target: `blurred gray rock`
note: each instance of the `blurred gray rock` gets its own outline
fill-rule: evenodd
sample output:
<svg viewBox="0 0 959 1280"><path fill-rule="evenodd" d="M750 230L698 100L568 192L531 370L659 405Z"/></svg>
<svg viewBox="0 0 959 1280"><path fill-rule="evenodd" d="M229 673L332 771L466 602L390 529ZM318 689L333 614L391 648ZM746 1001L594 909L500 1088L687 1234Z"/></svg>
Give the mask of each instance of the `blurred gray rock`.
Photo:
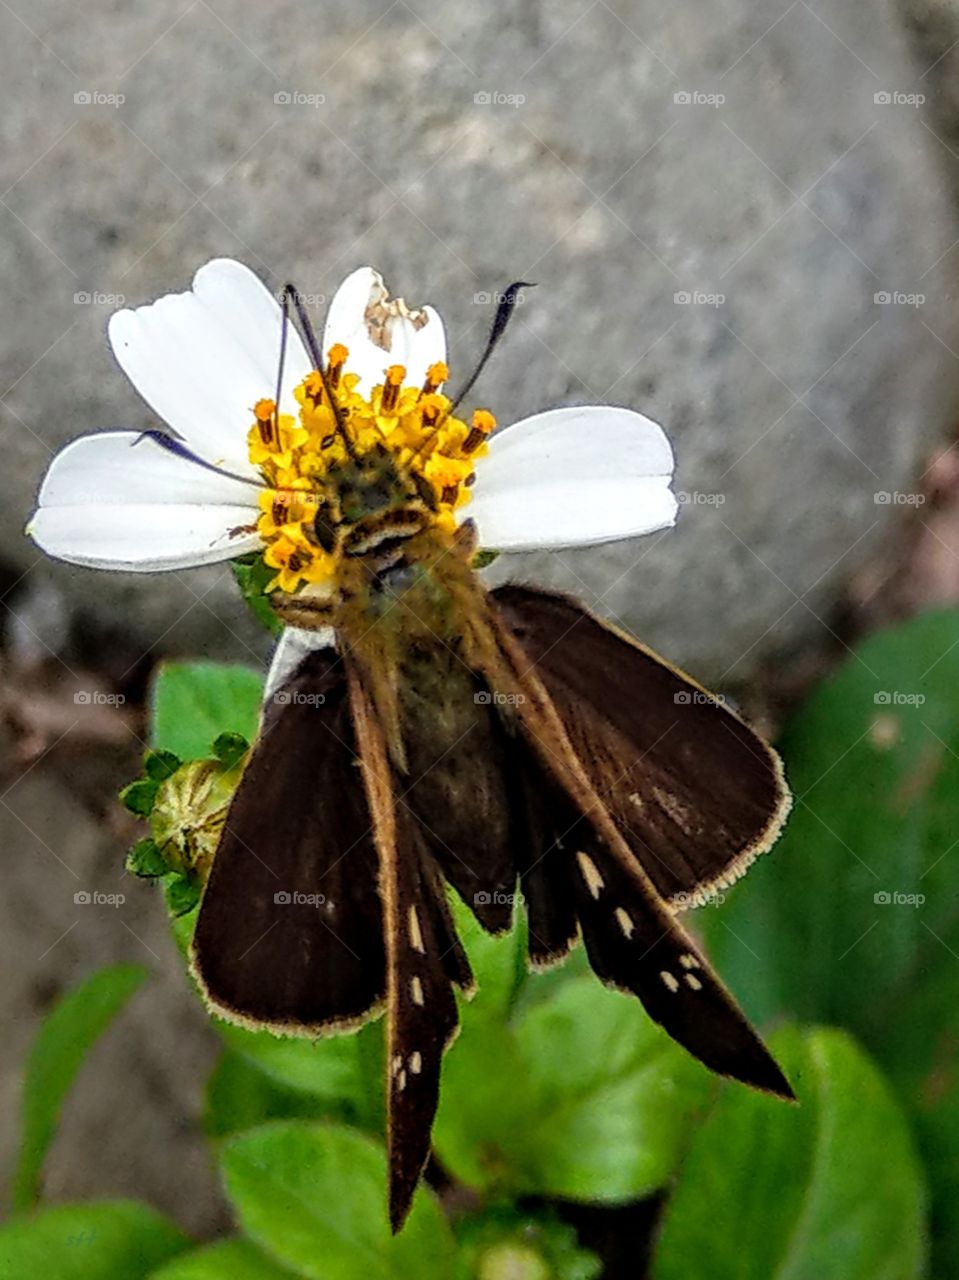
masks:
<svg viewBox="0 0 959 1280"><path fill-rule="evenodd" d="M72 606L129 626L146 647L251 658L265 650L222 569L151 578L115 577L41 562L21 531L50 452L83 431L152 421L113 364L103 336L109 303L74 303L74 294L123 295L131 305L187 285L196 267L214 254L238 255L275 284L292 277L305 294L328 295L348 269L370 260L411 303L433 300L448 320L456 378L480 351L489 311L474 298L521 276L539 281L477 393L504 421L551 404L609 400L638 407L665 423L676 445L684 507L679 528L665 537L505 566L571 589L708 679L748 680L825 639L845 580L895 526L909 501L874 496L913 494L928 451L956 421L959 323L950 304L958 233L945 170L956 162L926 127L935 78L909 48L892 5L721 4L581 3L487 7L463 3L327 6L223 0L171 16L149 4L68 6L48 0L35 6L34 37L7 10L0 17L8 57L0 173L0 269L8 292L2 374L5 465L0 476L1 554L23 573L52 575ZM73 95L125 95L120 106Z"/></svg>

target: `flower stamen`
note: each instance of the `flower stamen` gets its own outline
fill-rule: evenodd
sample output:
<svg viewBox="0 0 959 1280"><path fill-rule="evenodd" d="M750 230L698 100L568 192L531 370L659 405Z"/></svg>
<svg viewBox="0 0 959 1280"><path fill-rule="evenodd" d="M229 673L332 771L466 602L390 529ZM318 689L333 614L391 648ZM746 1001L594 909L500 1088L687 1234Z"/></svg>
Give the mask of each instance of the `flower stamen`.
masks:
<svg viewBox="0 0 959 1280"><path fill-rule="evenodd" d="M334 343L327 353L327 376L331 389L335 390L339 387L341 378L348 355L348 349L343 343Z"/></svg>
<svg viewBox="0 0 959 1280"><path fill-rule="evenodd" d="M381 412L388 414L395 408L399 398L400 390L407 372L403 365L395 364L389 367L386 372L386 378L381 397Z"/></svg>
<svg viewBox="0 0 959 1280"><path fill-rule="evenodd" d="M269 447L274 443L276 423L276 404L272 399L264 398L255 403L254 410L257 428L263 445Z"/></svg>
<svg viewBox="0 0 959 1280"><path fill-rule="evenodd" d="M465 454L470 454L476 451L496 427L496 420L493 414L484 409L476 409L472 415L470 431L463 444L462 449Z"/></svg>
<svg viewBox="0 0 959 1280"><path fill-rule="evenodd" d="M434 393L449 377L449 369L445 362L439 361L429 366L426 377L420 395Z"/></svg>

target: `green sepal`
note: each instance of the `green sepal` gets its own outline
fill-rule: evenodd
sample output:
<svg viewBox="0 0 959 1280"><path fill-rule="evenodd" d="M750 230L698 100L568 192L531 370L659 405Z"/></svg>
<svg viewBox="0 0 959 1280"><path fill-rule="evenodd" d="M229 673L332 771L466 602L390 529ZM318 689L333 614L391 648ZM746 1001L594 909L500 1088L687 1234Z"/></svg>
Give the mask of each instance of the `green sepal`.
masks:
<svg viewBox="0 0 959 1280"><path fill-rule="evenodd" d="M224 732L217 737L212 746L212 751L217 760L228 770L238 765L248 750L250 744L243 735L233 732Z"/></svg>
<svg viewBox="0 0 959 1280"><path fill-rule="evenodd" d="M185 915L194 909L200 899L200 886L195 877L176 876L165 882L165 894L167 907L171 915L175 918Z"/></svg>
<svg viewBox="0 0 959 1280"><path fill-rule="evenodd" d="M129 850L126 860L126 870L136 876L155 879L169 873L170 867L155 841L150 838L144 838Z"/></svg>
<svg viewBox="0 0 959 1280"><path fill-rule="evenodd" d="M148 818L152 811L159 786L159 782L151 778L144 778L135 780L122 789L119 795L120 802L133 814L142 818Z"/></svg>
<svg viewBox="0 0 959 1280"><path fill-rule="evenodd" d="M472 561L472 568L478 571L486 568L490 565L498 558L501 553L499 551L490 549L480 549L475 554Z"/></svg>
<svg viewBox="0 0 959 1280"><path fill-rule="evenodd" d="M172 776L180 766L182 762L173 752L162 750L148 751L144 760L144 767L147 778L160 783Z"/></svg>

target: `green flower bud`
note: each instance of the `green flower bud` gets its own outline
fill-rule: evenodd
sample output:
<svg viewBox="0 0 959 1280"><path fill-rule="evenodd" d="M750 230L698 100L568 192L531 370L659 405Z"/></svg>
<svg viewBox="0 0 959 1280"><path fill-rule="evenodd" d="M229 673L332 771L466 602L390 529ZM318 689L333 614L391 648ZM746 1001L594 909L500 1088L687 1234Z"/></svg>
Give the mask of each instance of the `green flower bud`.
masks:
<svg viewBox="0 0 959 1280"><path fill-rule="evenodd" d="M196 761L182 766L158 787L150 818L153 837L170 869L197 876L202 884L207 877L223 826L229 804L242 772L245 756L228 769L217 760Z"/></svg>

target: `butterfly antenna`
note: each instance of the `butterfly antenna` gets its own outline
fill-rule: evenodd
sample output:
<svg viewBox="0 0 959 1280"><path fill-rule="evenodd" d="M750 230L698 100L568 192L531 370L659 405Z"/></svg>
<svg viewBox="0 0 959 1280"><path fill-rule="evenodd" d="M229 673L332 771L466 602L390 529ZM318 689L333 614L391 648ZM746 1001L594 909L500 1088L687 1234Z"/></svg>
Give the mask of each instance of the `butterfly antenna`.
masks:
<svg viewBox="0 0 959 1280"><path fill-rule="evenodd" d="M535 287L534 282L517 281L512 283L500 297L488 340L485 348L474 370L452 402L449 413L454 413L458 406L470 391L480 376L504 333L517 302L517 293L521 288Z"/></svg>
<svg viewBox="0 0 959 1280"><path fill-rule="evenodd" d="M302 303L298 292L294 285L287 283L283 288L281 302L285 324L281 337L281 370L285 352L286 324L288 324L289 309L291 304L296 315L313 364L320 377L335 420L336 429L341 438L350 458L355 461L357 456L353 443L348 434L341 408L334 395L310 319Z"/></svg>
<svg viewBox="0 0 959 1280"><path fill-rule="evenodd" d="M160 429L152 428L142 431L132 443L131 447L138 445L144 440L149 440L173 455L183 459L219 475L227 477L258 489L262 487L261 482L247 476L216 465L199 456L186 445L180 438Z"/></svg>
<svg viewBox="0 0 959 1280"><path fill-rule="evenodd" d="M284 290L283 303L281 310L281 327L280 342L276 383L274 418L274 439L279 439L279 410L287 348L288 332L290 322L289 313Z"/></svg>

